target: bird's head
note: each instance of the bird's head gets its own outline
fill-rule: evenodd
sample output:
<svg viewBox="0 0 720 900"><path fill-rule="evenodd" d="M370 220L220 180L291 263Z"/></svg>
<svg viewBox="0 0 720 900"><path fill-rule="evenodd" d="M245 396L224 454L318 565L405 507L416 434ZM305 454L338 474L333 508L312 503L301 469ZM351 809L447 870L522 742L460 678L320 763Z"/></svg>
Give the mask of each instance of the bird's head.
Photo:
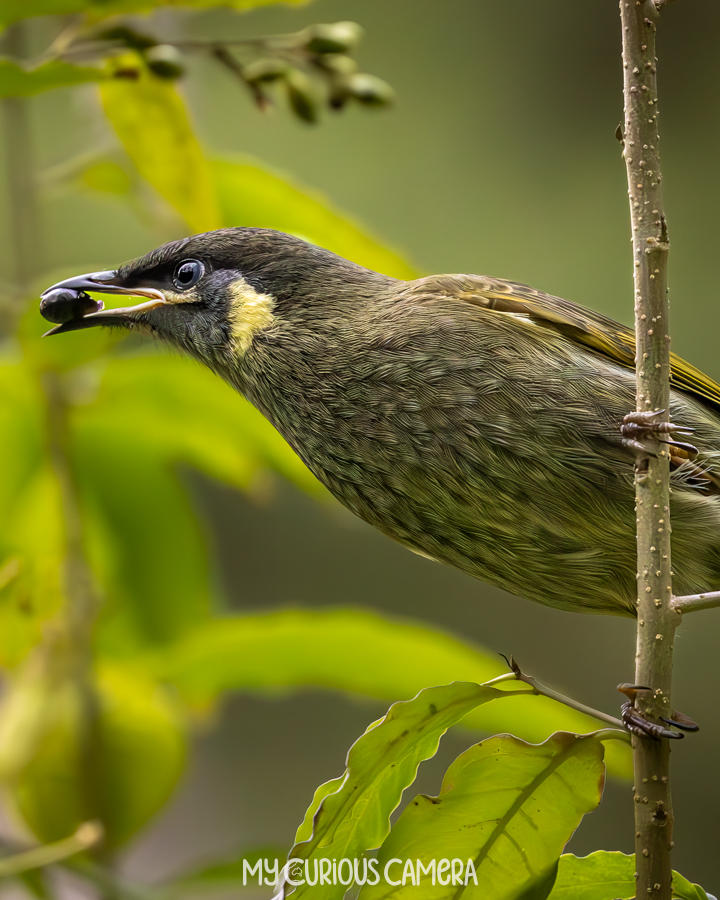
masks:
<svg viewBox="0 0 720 900"><path fill-rule="evenodd" d="M46 318L59 324L47 334L57 334L98 326L115 326L152 334L171 343L215 368L224 359L243 356L257 335L281 321L286 324L299 317L304 318L321 304L372 295L386 278L302 240L275 231L249 228L228 228L169 243L116 269L72 277L45 290L40 308ZM123 295L141 299L136 305L107 309L87 296L86 292Z"/></svg>

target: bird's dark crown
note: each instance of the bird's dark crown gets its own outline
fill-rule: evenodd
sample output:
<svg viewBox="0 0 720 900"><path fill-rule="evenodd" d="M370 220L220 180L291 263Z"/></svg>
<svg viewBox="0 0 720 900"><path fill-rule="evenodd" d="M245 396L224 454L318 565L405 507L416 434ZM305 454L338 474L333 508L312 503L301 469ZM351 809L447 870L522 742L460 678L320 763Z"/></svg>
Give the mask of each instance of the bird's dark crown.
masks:
<svg viewBox="0 0 720 900"><path fill-rule="evenodd" d="M227 270L241 275L258 292L271 295L280 302L290 298L319 299L329 281L334 282L338 288L357 286L368 281L372 283L385 277L299 238L275 230L256 228L234 227L200 234L165 244L145 255L122 265L117 271L118 281L128 288L139 286L167 286L178 263L189 258L203 262L208 275L215 271Z"/></svg>

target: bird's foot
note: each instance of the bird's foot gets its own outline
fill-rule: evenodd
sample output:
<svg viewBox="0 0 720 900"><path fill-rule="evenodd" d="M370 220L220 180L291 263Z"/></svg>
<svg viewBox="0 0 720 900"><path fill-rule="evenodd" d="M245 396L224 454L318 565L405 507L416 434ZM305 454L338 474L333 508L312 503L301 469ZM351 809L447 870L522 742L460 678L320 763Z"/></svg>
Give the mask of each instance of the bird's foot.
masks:
<svg viewBox="0 0 720 900"><path fill-rule="evenodd" d="M670 422L661 421L660 417L664 414L665 409L651 412L631 412L624 417L620 426L620 432L625 446L633 451L653 456L657 456L656 443L661 442L681 451L681 455L693 460L698 454L697 448L689 443L675 440L673 436L688 436L693 433L693 429Z"/></svg>
<svg viewBox="0 0 720 900"><path fill-rule="evenodd" d="M629 698L621 707L621 717L625 726L631 733L640 737L647 737L659 740L663 738L668 739L682 739L685 735L667 728L646 718L643 714L635 705L638 692L652 690L650 687L632 684L620 684L617 689ZM672 718L661 717L661 721L668 725L690 732L699 731L699 726L691 719L678 711L673 711Z"/></svg>

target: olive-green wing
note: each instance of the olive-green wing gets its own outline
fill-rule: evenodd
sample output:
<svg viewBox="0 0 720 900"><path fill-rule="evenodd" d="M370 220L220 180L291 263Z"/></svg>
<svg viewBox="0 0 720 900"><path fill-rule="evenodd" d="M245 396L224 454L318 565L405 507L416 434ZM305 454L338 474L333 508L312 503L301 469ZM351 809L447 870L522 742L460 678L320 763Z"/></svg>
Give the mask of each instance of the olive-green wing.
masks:
<svg viewBox="0 0 720 900"><path fill-rule="evenodd" d="M536 323L550 327L599 352L627 368L635 369L635 336L632 330L608 318L563 299L542 293L522 284L477 276L442 276L437 281L443 292L474 305L517 315L525 315ZM720 386L700 371L675 354L671 354L671 383L673 387L694 395L720 413Z"/></svg>

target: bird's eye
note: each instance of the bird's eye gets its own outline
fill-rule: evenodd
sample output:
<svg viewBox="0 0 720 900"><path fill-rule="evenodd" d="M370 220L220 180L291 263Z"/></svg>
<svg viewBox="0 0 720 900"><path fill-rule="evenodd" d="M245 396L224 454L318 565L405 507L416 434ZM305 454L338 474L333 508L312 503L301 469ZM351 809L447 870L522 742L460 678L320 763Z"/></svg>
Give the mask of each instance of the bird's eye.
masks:
<svg viewBox="0 0 720 900"><path fill-rule="evenodd" d="M195 285L203 275L204 271L204 266L200 261L194 260L185 260L178 265L173 276L173 282L177 289L181 291L187 290Z"/></svg>

